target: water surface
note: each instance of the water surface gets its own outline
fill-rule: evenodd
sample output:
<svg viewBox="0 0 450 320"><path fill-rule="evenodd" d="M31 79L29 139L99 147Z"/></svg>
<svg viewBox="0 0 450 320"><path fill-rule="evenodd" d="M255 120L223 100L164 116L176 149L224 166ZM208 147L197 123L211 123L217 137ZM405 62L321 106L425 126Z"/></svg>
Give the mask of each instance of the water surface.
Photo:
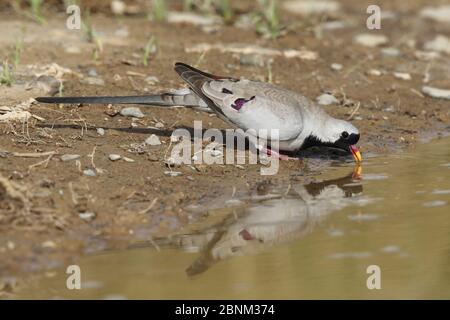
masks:
<svg viewBox="0 0 450 320"><path fill-rule="evenodd" d="M168 239L156 239L142 248L104 253L86 257L77 261L82 273L82 290L67 290L65 270L61 269L41 278L20 292L19 298L94 298L207 299L228 298L273 299L333 298L450 298L450 139L442 139L403 153L372 158L364 162L362 179L355 179L354 168L349 163L334 167L311 183L305 185L277 186L260 191L253 199L233 199L228 208L209 211L205 220ZM368 290L366 268L375 264L381 268L381 290Z"/></svg>

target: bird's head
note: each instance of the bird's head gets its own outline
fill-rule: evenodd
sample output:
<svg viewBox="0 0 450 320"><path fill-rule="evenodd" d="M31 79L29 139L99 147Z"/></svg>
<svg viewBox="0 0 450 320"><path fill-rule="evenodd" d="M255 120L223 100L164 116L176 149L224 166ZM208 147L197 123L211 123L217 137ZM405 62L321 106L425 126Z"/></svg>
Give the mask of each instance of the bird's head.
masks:
<svg viewBox="0 0 450 320"><path fill-rule="evenodd" d="M360 134L357 128L348 121L332 118L330 117L321 128L315 128L310 136L305 142L304 147L307 147L315 145L321 145L341 149L352 154L356 162L361 162L362 158L358 148L356 145L360 138Z"/></svg>

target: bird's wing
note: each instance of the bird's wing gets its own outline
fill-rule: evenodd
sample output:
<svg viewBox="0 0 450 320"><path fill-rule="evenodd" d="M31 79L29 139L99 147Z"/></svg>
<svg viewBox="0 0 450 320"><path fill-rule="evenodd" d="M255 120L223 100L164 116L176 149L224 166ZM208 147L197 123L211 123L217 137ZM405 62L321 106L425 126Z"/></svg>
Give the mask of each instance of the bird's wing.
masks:
<svg viewBox="0 0 450 320"><path fill-rule="evenodd" d="M205 101L208 105L214 111L223 119L244 130L252 129L258 132L261 130L267 130L270 138L270 130L274 129L278 129L278 137L280 141L292 140L299 136L303 128L302 113L297 96L292 92L282 89L270 84L259 82L220 77L205 73L184 64L177 63L175 69L186 82L190 85L191 89Z"/></svg>

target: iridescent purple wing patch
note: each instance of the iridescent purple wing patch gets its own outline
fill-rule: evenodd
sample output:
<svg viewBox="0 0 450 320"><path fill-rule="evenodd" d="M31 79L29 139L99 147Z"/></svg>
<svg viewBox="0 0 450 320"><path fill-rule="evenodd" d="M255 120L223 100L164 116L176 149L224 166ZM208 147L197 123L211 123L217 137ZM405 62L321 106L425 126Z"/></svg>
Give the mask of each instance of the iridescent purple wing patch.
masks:
<svg viewBox="0 0 450 320"><path fill-rule="evenodd" d="M231 105L231 107L238 111L242 108L243 105L249 101L253 100L255 97L256 96L252 96L249 100L243 98L239 98L234 101L234 104Z"/></svg>

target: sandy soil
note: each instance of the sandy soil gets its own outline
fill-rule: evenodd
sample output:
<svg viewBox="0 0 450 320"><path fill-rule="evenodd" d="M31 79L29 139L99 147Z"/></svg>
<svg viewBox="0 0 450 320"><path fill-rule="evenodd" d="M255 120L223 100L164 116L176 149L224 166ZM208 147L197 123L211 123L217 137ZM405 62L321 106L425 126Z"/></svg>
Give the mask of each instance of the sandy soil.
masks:
<svg viewBox="0 0 450 320"><path fill-rule="evenodd" d="M340 104L323 107L333 116L350 119L361 131L360 147L364 155L380 155L413 146L420 140L449 132L450 115L448 101L427 97L420 92L423 84L450 89L449 54L442 53L431 61L420 56L424 43L441 34L449 36L450 25L419 18L419 10L430 1L386 1L381 3L383 10L394 12L397 18L383 19L382 29L372 33L385 35L389 42L380 47L371 48L354 43L355 34L370 32L365 28L367 1L344 1L339 12L304 18L283 11L283 19L289 27L284 36L272 41L256 35L252 28L239 28L233 25L223 25L215 32L190 24L172 24L165 22L152 22L142 15L115 17L101 11L90 17L102 40L104 50L93 60L94 44L86 41L83 31L65 29L65 15L51 8L45 14L46 24L40 25L6 7L0 13L0 30L9 30L0 34L0 58L10 56L18 37L25 36L16 85L0 87L0 106L13 106L34 96L46 94L41 88L26 85L35 77L38 68L53 63L72 71L61 76L64 95L126 95L180 88L183 84L172 69L175 61L184 61L216 74L240 76L251 79L268 80L268 68L243 63L240 54L211 50L201 54L188 49L201 43L258 45L263 48L309 50L317 53L317 60L272 56L271 70L273 82L313 99L325 92L332 92ZM168 170L164 160L170 148L170 132L179 127L192 128L194 120L202 120L205 127L224 129L229 127L217 118L185 108L164 109L139 107L146 116L136 121L119 115L111 116L113 110L101 105L61 106L34 104L27 110L36 117L25 123L1 122L0 166L0 277L55 267L84 254L108 248L123 248L133 242L176 232L203 215L188 209L194 205L222 206L231 197L256 193L267 185L289 184L292 179L298 181L309 179L334 162L352 161L329 151L309 152L299 155L300 160L282 162L277 176L266 177L260 176L260 165L217 165L174 168L183 174L173 178L163 173ZM151 56L147 68L141 64L143 47L152 35L158 40L157 53ZM137 154L131 144L141 144L151 134L156 134L163 144L149 147ZM328 30L318 28L320 23L334 20L349 23L344 29ZM89 72L104 80L104 86L85 83ZM382 47L395 47L400 51L396 57L382 53ZM108 154L119 154L135 161L109 161ZM63 162L59 159L64 154L79 154L81 159ZM103 169L95 177L83 176L83 169ZM411 80L398 79L392 72L409 73ZM253 4L239 4L240 13L248 12ZM46 153L42 157L30 158L24 153ZM342 64L342 71L332 70L331 63ZM146 76L155 76L159 82L145 82ZM105 128L106 134L100 137L95 128ZM372 68L380 71L381 75L373 75Z"/></svg>

